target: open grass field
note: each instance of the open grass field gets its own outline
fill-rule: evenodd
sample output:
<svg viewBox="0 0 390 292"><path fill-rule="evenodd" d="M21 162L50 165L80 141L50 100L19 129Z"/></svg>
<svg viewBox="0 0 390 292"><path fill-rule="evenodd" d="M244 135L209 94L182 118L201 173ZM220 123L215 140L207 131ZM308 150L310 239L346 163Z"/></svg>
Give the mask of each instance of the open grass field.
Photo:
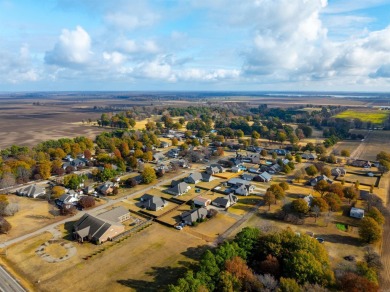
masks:
<svg viewBox="0 0 390 292"><path fill-rule="evenodd" d="M9 195L9 201L12 203L17 203L19 206L19 211L13 216L6 217L12 226L11 231L7 234L0 234L0 242L8 240L36 230L42 228L42 226L64 219L64 217L60 216L54 216L59 214L58 209L49 204L48 202L43 200L24 197L19 197L15 195Z"/></svg>
<svg viewBox="0 0 390 292"><path fill-rule="evenodd" d="M35 249L50 238L49 234L44 234L16 245L8 249L6 261L20 273L25 278L35 285L35 291L151 291L156 291L163 288L166 284L174 282L183 272L183 268L187 266L203 252L205 248L198 248L204 245L205 241L183 232L156 224L152 224L151 226L131 237L115 245L98 255L93 257L87 261L82 258L111 243L105 243L102 247L87 243L76 245L77 254L68 260L60 263L47 263L35 254Z"/></svg>
<svg viewBox="0 0 390 292"><path fill-rule="evenodd" d="M390 113L390 112L370 109L349 109L336 115L335 117L337 118L348 119L356 119L356 118L361 120L364 122L370 122L374 124L380 125L389 117Z"/></svg>

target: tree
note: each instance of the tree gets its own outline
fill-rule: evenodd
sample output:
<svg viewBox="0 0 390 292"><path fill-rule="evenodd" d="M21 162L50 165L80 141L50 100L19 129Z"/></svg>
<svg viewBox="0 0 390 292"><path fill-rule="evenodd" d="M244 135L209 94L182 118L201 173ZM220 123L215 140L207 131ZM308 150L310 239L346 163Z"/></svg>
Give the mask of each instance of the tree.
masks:
<svg viewBox="0 0 390 292"><path fill-rule="evenodd" d="M339 211L341 207L341 201L339 196L333 193L327 193L324 197L325 200L329 206L329 209L334 212Z"/></svg>
<svg viewBox="0 0 390 292"><path fill-rule="evenodd" d="M320 212L323 212L328 211L329 207L329 206L325 199L321 198L313 198L312 203L311 202L312 207L317 206L319 207Z"/></svg>
<svg viewBox="0 0 390 292"><path fill-rule="evenodd" d="M95 206L95 199L93 197L89 196L82 196L79 201L80 206L83 208L90 208L94 206Z"/></svg>
<svg viewBox="0 0 390 292"><path fill-rule="evenodd" d="M297 170L294 175L294 177L295 181L300 182L300 180L304 178L306 173L305 171L301 169L302 170Z"/></svg>
<svg viewBox="0 0 390 292"><path fill-rule="evenodd" d="M315 214L315 223L317 219L320 215L321 213L320 207L317 205L315 205L311 207L311 211Z"/></svg>
<svg viewBox="0 0 390 292"><path fill-rule="evenodd" d="M76 210L75 206L71 205L68 205L64 206L64 207L60 209L60 214L64 216L71 215L73 215L77 213L77 208Z"/></svg>
<svg viewBox="0 0 390 292"><path fill-rule="evenodd" d="M261 261L259 265L259 271L263 274L267 273L272 275L275 277L279 277L281 270L280 264L278 259L270 254L266 256L265 260Z"/></svg>
<svg viewBox="0 0 390 292"><path fill-rule="evenodd" d="M279 200L283 199L285 196L285 192L282 187L277 184L273 184L266 190L272 192L275 196L276 199Z"/></svg>
<svg viewBox="0 0 390 292"><path fill-rule="evenodd" d="M251 137L254 139L260 139L260 135L257 131L253 131Z"/></svg>
<svg viewBox="0 0 390 292"><path fill-rule="evenodd" d="M321 174L326 175L324 176L330 177L331 175L331 170L330 168L325 166L325 168L324 166L321 170Z"/></svg>
<svg viewBox="0 0 390 292"><path fill-rule="evenodd" d="M329 189L329 183L324 180L319 181L314 187L313 186L314 190L316 190L321 196L322 198L323 196Z"/></svg>
<svg viewBox="0 0 390 292"><path fill-rule="evenodd" d="M382 231L380 226L374 219L369 217L366 217L362 219L361 220L359 228L359 235L362 240L367 243L374 243L380 240Z"/></svg>
<svg viewBox="0 0 390 292"><path fill-rule="evenodd" d="M157 178L155 171L152 167L148 166L146 166L143 171L141 175L144 183L147 184L149 184L156 180Z"/></svg>
<svg viewBox="0 0 390 292"><path fill-rule="evenodd" d="M59 186L54 186L51 191L51 194L50 199L56 199L60 197L61 195L65 194L65 189L63 187Z"/></svg>
<svg viewBox="0 0 390 292"><path fill-rule="evenodd" d="M344 191L344 195L349 201L350 204L352 200L356 200L358 197L358 190L353 186L349 186L351 187L345 187L343 193Z"/></svg>
<svg viewBox="0 0 390 292"><path fill-rule="evenodd" d="M350 151L346 149L342 149L344 150L341 150L341 156L346 157L350 157Z"/></svg>
<svg viewBox="0 0 390 292"><path fill-rule="evenodd" d="M359 180L356 180L354 186L356 190L359 190L360 184Z"/></svg>
<svg viewBox="0 0 390 292"><path fill-rule="evenodd" d="M64 177L64 185L67 189L68 188L75 190L79 188L81 183L83 183L84 179L84 177L76 174L71 174Z"/></svg>
<svg viewBox="0 0 390 292"><path fill-rule="evenodd" d="M340 183L332 183L334 184L330 184L329 187L328 192L336 194L340 197L341 200L344 196L344 188L342 184Z"/></svg>
<svg viewBox="0 0 390 292"><path fill-rule="evenodd" d="M39 163L38 169L39 175L40 175L42 179L48 179L51 175L51 165L50 161L43 161Z"/></svg>
<svg viewBox="0 0 390 292"><path fill-rule="evenodd" d="M374 207L371 207L369 211L366 214L366 216L373 218L379 225L383 225L385 221L385 219L381 212L380 212L378 208Z"/></svg>
<svg viewBox="0 0 390 292"><path fill-rule="evenodd" d="M10 231L12 227L10 223L3 217L0 217L0 233L6 234Z"/></svg>
<svg viewBox="0 0 390 292"><path fill-rule="evenodd" d="M4 215L9 204L8 196L6 195L0 195L0 216L3 216Z"/></svg>
<svg viewBox="0 0 390 292"><path fill-rule="evenodd" d="M308 213L308 212L310 208L307 203L304 199L297 199L292 201L292 208L295 212L304 214Z"/></svg>
<svg viewBox="0 0 390 292"><path fill-rule="evenodd" d="M267 191L264 196L263 199L264 197L264 203L269 206L269 211L270 209L270 207L272 203L276 203L276 198L273 192L269 191Z"/></svg>
<svg viewBox="0 0 390 292"><path fill-rule="evenodd" d="M279 185L284 191L289 190L289 186L287 182L280 182Z"/></svg>
<svg viewBox="0 0 390 292"><path fill-rule="evenodd" d="M301 155L297 154L295 156L295 160L297 163L301 163L302 162L302 158Z"/></svg>
<svg viewBox="0 0 390 292"><path fill-rule="evenodd" d="M301 290L298 283L297 283L295 279L291 278L285 278L281 277L280 280L278 292L301 292Z"/></svg>
<svg viewBox="0 0 390 292"><path fill-rule="evenodd" d="M172 137L172 146L177 146L178 144L178 140L175 136L173 139Z"/></svg>
<svg viewBox="0 0 390 292"><path fill-rule="evenodd" d="M217 155L215 156L220 156L224 155L224 151L223 147L218 147L215 153Z"/></svg>
<svg viewBox="0 0 390 292"><path fill-rule="evenodd" d="M89 160L92 158L92 154L90 150L89 149L85 149L87 150L84 150L84 157Z"/></svg>
<svg viewBox="0 0 390 292"><path fill-rule="evenodd" d="M255 276L251 270L243 259L237 256L231 259L226 261L225 264L226 271L233 275L234 276L241 282L241 287L243 287L245 291L259 291L262 287L261 283L260 282Z"/></svg>
<svg viewBox="0 0 390 292"><path fill-rule="evenodd" d="M262 149L260 153L260 154L262 157L266 157L268 155L267 150L263 149Z"/></svg>
<svg viewBox="0 0 390 292"><path fill-rule="evenodd" d="M132 188L133 187L137 186L138 184L136 179L134 178L128 178L125 183L125 185Z"/></svg>
<svg viewBox="0 0 390 292"><path fill-rule="evenodd" d="M335 164L337 161L336 156L334 154L330 154L328 157L328 159L327 159L329 163Z"/></svg>
<svg viewBox="0 0 390 292"><path fill-rule="evenodd" d="M318 173L318 171L316 167L314 165L310 165L310 166L305 169L305 170L307 174L308 175L313 177L314 176Z"/></svg>
<svg viewBox="0 0 390 292"><path fill-rule="evenodd" d="M375 292L379 291L379 287L376 284L372 283L363 277L351 272L347 272L341 277L340 282L340 287L343 291L354 292L362 292L360 291L369 292Z"/></svg>
<svg viewBox="0 0 390 292"><path fill-rule="evenodd" d="M152 161L153 159L153 153L150 151L148 151L143 154L143 159L146 161Z"/></svg>

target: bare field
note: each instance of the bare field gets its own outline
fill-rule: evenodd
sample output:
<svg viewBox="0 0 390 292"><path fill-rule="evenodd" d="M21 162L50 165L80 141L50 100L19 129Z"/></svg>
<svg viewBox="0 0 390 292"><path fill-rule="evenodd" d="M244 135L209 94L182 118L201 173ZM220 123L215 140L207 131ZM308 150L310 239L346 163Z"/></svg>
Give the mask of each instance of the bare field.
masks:
<svg viewBox="0 0 390 292"><path fill-rule="evenodd" d="M110 243L99 246L87 243L75 245L78 253L67 261L56 263L47 263L35 254L35 249L51 237L46 234L33 238L8 249L6 261L13 267L17 267L19 273L35 285L35 289L41 291L130 291L155 291L162 288L166 284L174 282L176 278L180 276L184 267L197 258L204 249L197 247L205 245L205 241L184 232L154 224L144 230L121 242L87 261L82 258L96 250ZM87 276L89 280L85 282Z"/></svg>

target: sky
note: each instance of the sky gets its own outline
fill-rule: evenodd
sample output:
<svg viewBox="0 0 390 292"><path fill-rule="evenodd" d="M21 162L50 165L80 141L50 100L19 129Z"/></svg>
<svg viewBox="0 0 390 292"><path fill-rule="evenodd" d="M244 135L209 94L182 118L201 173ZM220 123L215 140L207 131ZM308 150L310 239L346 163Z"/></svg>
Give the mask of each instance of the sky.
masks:
<svg viewBox="0 0 390 292"><path fill-rule="evenodd" d="M114 0L0 0L0 91L73 91L77 90L106 91L157 91L161 90L258 91L390 91L390 0Z"/></svg>

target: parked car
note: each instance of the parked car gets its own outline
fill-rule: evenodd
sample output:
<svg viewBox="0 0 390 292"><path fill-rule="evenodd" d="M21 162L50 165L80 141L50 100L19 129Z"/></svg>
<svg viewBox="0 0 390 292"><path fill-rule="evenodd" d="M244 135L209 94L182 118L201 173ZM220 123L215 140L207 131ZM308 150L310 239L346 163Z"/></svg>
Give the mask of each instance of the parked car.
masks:
<svg viewBox="0 0 390 292"><path fill-rule="evenodd" d="M323 243L326 241L322 238L318 237L319 238L316 238L319 243Z"/></svg>

